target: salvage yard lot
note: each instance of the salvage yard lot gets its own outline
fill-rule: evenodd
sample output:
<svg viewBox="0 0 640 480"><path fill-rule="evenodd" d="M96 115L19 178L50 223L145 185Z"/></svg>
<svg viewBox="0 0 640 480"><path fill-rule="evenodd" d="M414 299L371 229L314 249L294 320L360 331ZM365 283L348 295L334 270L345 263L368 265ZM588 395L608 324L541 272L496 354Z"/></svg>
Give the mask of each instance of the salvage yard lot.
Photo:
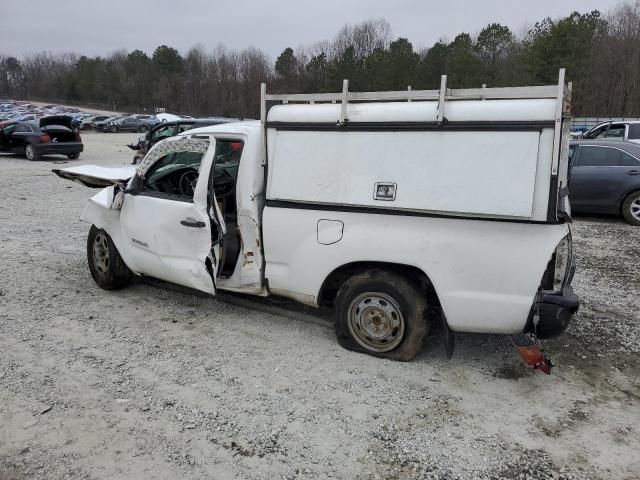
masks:
<svg viewBox="0 0 640 480"><path fill-rule="evenodd" d="M565 336L544 343L557 365L550 377L525 370L506 336L458 335L454 359L446 361L438 336L431 336L422 354L413 363L396 363L345 351L338 346L325 312L305 309L290 303L221 295L220 299L203 298L140 281L120 292L101 291L92 280L85 259L87 225L78 218L92 190L58 179L50 169L87 163L103 165L131 163L132 153L126 146L138 135L84 133L85 151L77 162L54 156L35 163L10 155L0 156L0 188L5 196L0 211L0 478L30 479L323 478L433 478L632 479L640 477L640 280L640 230L615 219L576 218L573 229L578 268L573 286L584 303Z"/></svg>

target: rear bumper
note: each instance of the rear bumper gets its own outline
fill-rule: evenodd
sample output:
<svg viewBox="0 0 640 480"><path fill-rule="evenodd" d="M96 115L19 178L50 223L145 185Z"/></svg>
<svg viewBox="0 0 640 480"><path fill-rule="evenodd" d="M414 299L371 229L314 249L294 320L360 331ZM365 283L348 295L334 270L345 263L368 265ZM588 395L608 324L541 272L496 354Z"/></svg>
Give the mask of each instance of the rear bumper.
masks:
<svg viewBox="0 0 640 480"><path fill-rule="evenodd" d="M61 154L66 155L68 154L79 153L83 151L83 144L79 142L63 142L59 143L53 142L49 142L45 143L35 144L33 146L37 153L41 155L52 154Z"/></svg>
<svg viewBox="0 0 640 480"><path fill-rule="evenodd" d="M528 319L526 331L535 333L537 337L542 339L555 337L561 335L565 331L573 316L579 308L580 302L579 298L573 291L569 284L562 293L558 293L544 292L540 300L533 307ZM537 326L534 318L537 313L538 317Z"/></svg>

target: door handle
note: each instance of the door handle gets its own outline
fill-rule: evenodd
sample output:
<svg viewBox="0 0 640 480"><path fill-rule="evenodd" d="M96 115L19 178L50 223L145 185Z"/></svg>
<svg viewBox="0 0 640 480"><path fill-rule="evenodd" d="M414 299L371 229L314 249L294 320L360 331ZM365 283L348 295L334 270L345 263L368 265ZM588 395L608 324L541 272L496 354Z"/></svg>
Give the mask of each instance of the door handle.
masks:
<svg viewBox="0 0 640 480"><path fill-rule="evenodd" d="M188 218L181 221L180 222L181 225L189 227L199 228L203 228L206 226L205 222L195 220L191 218Z"/></svg>
<svg viewBox="0 0 640 480"><path fill-rule="evenodd" d="M636 175L640 175L640 170L630 170L625 173L628 175L634 176Z"/></svg>

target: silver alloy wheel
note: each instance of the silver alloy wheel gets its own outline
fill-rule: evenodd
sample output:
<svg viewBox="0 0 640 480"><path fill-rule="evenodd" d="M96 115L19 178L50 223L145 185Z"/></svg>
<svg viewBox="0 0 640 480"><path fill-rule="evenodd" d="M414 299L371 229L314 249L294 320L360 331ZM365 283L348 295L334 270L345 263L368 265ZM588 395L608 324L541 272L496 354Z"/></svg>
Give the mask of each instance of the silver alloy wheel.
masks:
<svg viewBox="0 0 640 480"><path fill-rule="evenodd" d="M629 206L631 214L636 220L640 221L640 195L634 199Z"/></svg>
<svg viewBox="0 0 640 480"><path fill-rule="evenodd" d="M351 303L348 310L348 327L353 338L364 348L373 352L387 352L397 347L403 339L405 330L405 322L398 303L390 296L381 292L366 292L356 297Z"/></svg>
<svg viewBox="0 0 640 480"><path fill-rule="evenodd" d="M109 267L109 253L108 242L106 237L104 233L98 233L94 239L93 246L93 264L95 268L99 273L103 275L107 274Z"/></svg>
<svg viewBox="0 0 640 480"><path fill-rule="evenodd" d="M28 144L25 148L25 155L28 160L33 160L35 157L35 151L32 145L30 144Z"/></svg>

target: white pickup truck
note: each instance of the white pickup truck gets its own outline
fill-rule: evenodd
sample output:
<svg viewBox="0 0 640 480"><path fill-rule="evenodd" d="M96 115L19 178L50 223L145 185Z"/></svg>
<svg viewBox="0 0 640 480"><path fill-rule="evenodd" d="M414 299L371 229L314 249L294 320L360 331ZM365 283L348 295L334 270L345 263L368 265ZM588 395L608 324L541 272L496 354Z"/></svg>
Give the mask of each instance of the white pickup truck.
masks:
<svg viewBox="0 0 640 480"><path fill-rule="evenodd" d="M340 344L349 349L400 360L410 360L418 353L434 320L442 323L448 339L451 332L533 333L542 338L562 333L580 303L569 285L574 271L567 183L568 103L571 91L561 70L558 86L448 90L445 76L439 91L349 92L347 81L341 94L268 95L263 84L261 120L222 124L195 129L156 144L137 167L78 166L54 171L59 176L103 189L90 200L81 217L91 224L87 246L89 268L98 286L109 290L125 287L134 275L148 276L215 295L218 289L263 296L280 295L312 306L331 305L335 308L335 330Z"/></svg>

